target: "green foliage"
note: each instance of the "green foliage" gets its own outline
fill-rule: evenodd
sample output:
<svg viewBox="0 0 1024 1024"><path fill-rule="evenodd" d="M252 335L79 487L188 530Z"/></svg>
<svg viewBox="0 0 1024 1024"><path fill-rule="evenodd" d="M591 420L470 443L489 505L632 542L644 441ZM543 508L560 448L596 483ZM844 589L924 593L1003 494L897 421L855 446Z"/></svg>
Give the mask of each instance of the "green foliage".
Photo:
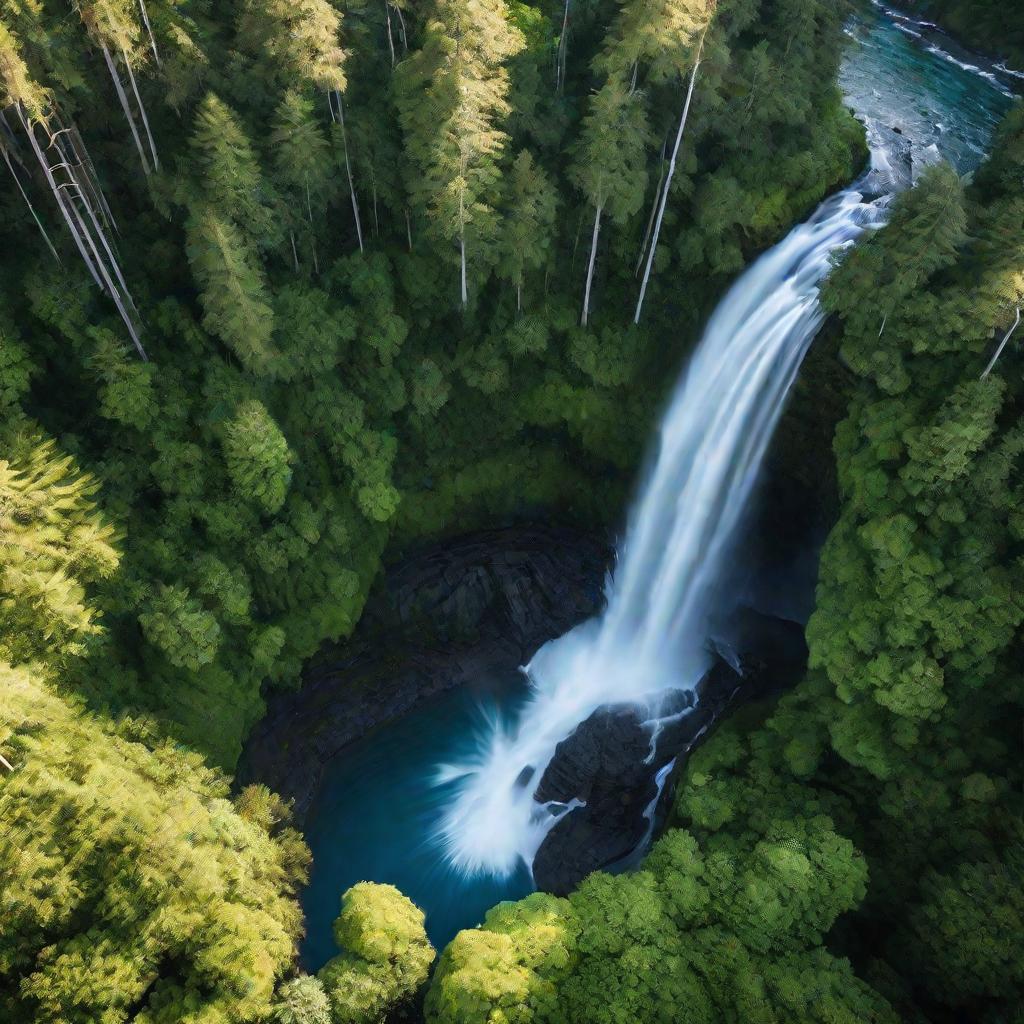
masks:
<svg viewBox="0 0 1024 1024"><path fill-rule="evenodd" d="M428 1020L435 1024L482 1022L593 1024L630 1024L681 1019L700 1021L896 1021L887 1003L854 977L848 963L831 956L819 946L824 932L863 897L866 869L850 843L836 835L828 818L775 822L757 843L703 849L691 833L672 830L656 844L641 872L617 876L594 874L566 901L537 893L515 904L501 904L488 914L482 929L461 932L444 952L427 999Z"/></svg>
<svg viewBox="0 0 1024 1024"><path fill-rule="evenodd" d="M832 84L841 40L839 14L804 0L726 6L709 30L705 62L662 235L643 331L627 330L622 315L635 295L634 267L660 166L654 142L678 118L681 80L709 11L700 4L670 2L650 10L579 9L561 89L550 87L560 13L522 4L355 5L341 16L322 0L247 0L229 13L146 0L152 43L139 6L118 2L83 9L88 27L41 4L12 10L2 70L8 95L41 112L49 89L83 163L96 165L89 194L102 223L109 205L122 269L138 310L150 363L137 361L113 305L91 287L80 254L41 183L20 175L63 263L55 264L24 203L5 203L8 260L0 302L0 404L12 435L31 415L103 485L102 503L124 534L121 577L101 589L109 637L73 682L94 706L156 715L168 731L230 767L261 709L264 686L294 684L305 658L353 628L386 548L460 525L546 512L589 521L616 519L678 353L657 343L669 328L685 343L699 331L703 304L741 264L851 170L858 141ZM594 154L629 178L600 185L614 194L600 234L594 332L576 330L581 263L592 218L565 167L579 171L596 89L610 76L598 59L627 44L639 65L632 98L618 69L613 146L591 139ZM143 104L161 166L145 179L97 40L111 47L144 148ZM469 303L454 314L452 274L464 236ZM123 40L139 92L137 103L117 48ZM659 292L662 280L683 280L693 296ZM22 154L31 155L13 109L8 118ZM1001 281L991 280L991 302L1007 302ZM749 57L755 25L759 60Z"/></svg>
<svg viewBox="0 0 1024 1024"><path fill-rule="evenodd" d="M174 586L163 586L147 605L147 610L139 615L139 622L148 641L160 650L172 665L196 671L214 660L221 637L221 632L216 618L195 599L191 597L187 589Z"/></svg>
<svg viewBox="0 0 1024 1024"><path fill-rule="evenodd" d="M48 3L8 4L0 30L0 91L8 125L2 142L32 203L4 199L0 336L2 563L1 640L0 749L15 771L0 775L0 871L13 895L0 923L0 1018L50 1024L326 1022L376 1020L415 1001L433 959L419 913L392 889L358 887L347 897L338 931L344 949L321 980L294 976L298 915L292 898L306 855L274 794L251 788L229 801L226 781L199 756L230 770L270 688L294 684L317 647L352 632L385 554L430 534L540 513L595 523L616 520L678 352L659 344L668 329L685 346L730 275L853 169L861 141L834 88L842 12L809 0L721 2L667 213L643 332L626 328L637 257L658 172L657 143L679 115L680 82L710 11L703 4L576 5L562 85L550 85L562 11L521 3L346 4L344 15L324 0L248 0L232 5L96 0L68 12ZM588 1023L640 1007L731 1006L727 991L707 996L670 958L672 995L644 1002L652 960L705 924L711 888L674 859L675 896L649 871L636 882L594 883L578 904L539 897L491 912L486 927L456 941L429 1002L436 1019L556 1019L569 1008ZM859 886L856 859L807 811L794 839L808 863L846 869L847 885L818 890L818 916L775 857L772 837L746 875L758 899L730 890L731 928L811 939ZM150 362L137 361L107 288L99 290L35 165L15 103L53 134L83 178L82 193L117 258ZM965 391L934 431L917 436L922 486L957 477L957 432L983 430L1000 408L988 390L986 403ZM607 211L595 284L601 321L592 332L576 329L581 255L598 193ZM845 966L807 967L797 958L776 986L796 1003L817 984L841 1001ZM634 959L601 952L610 921L637 934ZM983 301L1006 322L1007 274L991 273ZM573 972L615 980L608 1006L597 1005L593 984L563 988ZM456 314L451 266L463 261L470 295ZM132 136L147 154L150 135L160 163L144 176ZM619 887L638 904L627 922L612 905ZM128 103L122 105L99 46L108 47ZM993 223L980 232L995 247L1006 229ZM993 461L985 479L997 490L1003 469ZM54 242L54 261L33 216Z"/></svg>
<svg viewBox="0 0 1024 1024"><path fill-rule="evenodd" d="M91 500L98 486L89 476L80 473L70 456L58 456L54 441L23 440L17 446L22 455L13 461L0 460L0 579L3 593L0 602L0 657L12 665L54 656L59 661L85 652L90 640L101 632L98 609L86 602L85 585L115 573L119 559L111 526L103 521Z"/></svg>
<svg viewBox="0 0 1024 1024"><path fill-rule="evenodd" d="M226 782L196 755L162 743L151 749L134 739L130 722L119 729L103 724L57 694L36 671L0 666L0 746L15 770L0 780L0 810L6 825L0 843L0 869L5 879L5 914L0 939L0 1006L9 1020L167 1024L194 1013L196 1020L263 1021L268 1011L276 977L291 958L301 919L291 893L305 878L305 848L287 828L272 835L263 825L246 819L229 801Z"/></svg>
<svg viewBox="0 0 1024 1024"><path fill-rule="evenodd" d="M318 974L330 1000L335 1024L383 1024L391 1013L413 998L426 981L436 953L426 937L423 914L393 886L362 882L351 888L343 895L341 912L334 925L335 939L342 953L327 963Z"/></svg>
<svg viewBox="0 0 1024 1024"><path fill-rule="evenodd" d="M330 1002L318 978L307 975L302 975L281 985L278 990L273 1017L275 1024L332 1024L332 1018Z"/></svg>
<svg viewBox="0 0 1024 1024"><path fill-rule="evenodd" d="M285 500L292 474L288 463L293 460L286 439L261 402L253 400L242 404L224 427L223 450L229 476L241 500L253 500L264 513L272 515L279 511Z"/></svg>

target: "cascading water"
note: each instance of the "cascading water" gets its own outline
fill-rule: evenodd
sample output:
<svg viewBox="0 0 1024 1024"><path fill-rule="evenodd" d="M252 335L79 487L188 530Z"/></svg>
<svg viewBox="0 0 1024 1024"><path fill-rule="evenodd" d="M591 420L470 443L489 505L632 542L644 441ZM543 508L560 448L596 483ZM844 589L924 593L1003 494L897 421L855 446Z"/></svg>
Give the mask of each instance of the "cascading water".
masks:
<svg viewBox="0 0 1024 1024"><path fill-rule="evenodd" d="M920 168L945 157L964 174L982 159L993 130L1011 95L1005 69L969 63L942 48L954 44L930 25L886 9L881 0L872 2L891 19L856 18L848 29L862 55L845 63L840 82L866 124L872 168L858 184L824 203L815 214L743 274L720 304L677 387L661 426L654 464L632 512L602 616L545 645L526 668L532 695L511 730L496 724L472 761L440 767L438 782L455 784L456 796L442 817L436 836L451 865L465 873L510 874L521 863L531 865L543 838L572 805L540 805L532 795L558 745L600 706L630 702L646 707L654 736L659 729L659 695L695 688L711 658L706 647L717 590L724 582L734 542L771 437L802 360L822 321L818 290L837 253L884 219L889 196L913 183ZM977 88L978 77L993 89Z"/></svg>
<svg viewBox="0 0 1024 1024"><path fill-rule="evenodd" d="M885 198L866 202L863 191L852 189L827 201L816 214L760 259L735 284L718 307L674 395L661 425L655 462L631 516L614 575L607 586L607 606L603 615L541 648L527 669L533 692L512 734L497 730L475 763L441 768L441 780L461 779L457 798L442 820L441 838L452 864L468 872L508 873L522 860L529 864L548 830L568 808L538 804L531 795L559 743L602 704L632 702L648 705L656 719L659 693L694 688L711 661L706 646L716 587L725 574L731 547L773 432L801 362L824 317L818 301L820 285L836 253L884 218ZM885 179L888 163L880 149L872 175Z"/></svg>

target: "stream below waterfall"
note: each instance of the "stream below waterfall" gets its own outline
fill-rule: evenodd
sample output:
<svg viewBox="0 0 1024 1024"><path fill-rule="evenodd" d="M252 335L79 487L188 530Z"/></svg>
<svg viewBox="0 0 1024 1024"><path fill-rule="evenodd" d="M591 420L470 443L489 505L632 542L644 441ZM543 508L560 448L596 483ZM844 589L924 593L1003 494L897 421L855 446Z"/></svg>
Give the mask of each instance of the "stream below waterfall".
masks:
<svg viewBox="0 0 1024 1024"><path fill-rule="evenodd" d="M835 196L743 274L718 307L664 414L648 476L641 483L619 551L605 613L542 648L525 673L510 673L453 691L346 748L325 767L323 781L305 826L315 863L302 900L308 928L302 959L314 971L335 953L331 931L342 891L361 879L394 884L426 911L429 936L439 949L461 928L476 925L494 902L522 896L534 886L528 865L548 833L573 804L538 803L523 779L540 780L557 744L599 707L615 701L637 702L652 722L679 716L667 695L691 692L708 665L709 608L719 608L724 567L739 541L761 461L803 357L821 323L816 291L833 254L885 219L886 194L909 184L919 167L942 156L966 174L982 161L996 125L1013 101L1014 76L959 48L935 29L876 4L847 26L851 40L840 78L847 102L867 125L873 168L858 185Z"/></svg>

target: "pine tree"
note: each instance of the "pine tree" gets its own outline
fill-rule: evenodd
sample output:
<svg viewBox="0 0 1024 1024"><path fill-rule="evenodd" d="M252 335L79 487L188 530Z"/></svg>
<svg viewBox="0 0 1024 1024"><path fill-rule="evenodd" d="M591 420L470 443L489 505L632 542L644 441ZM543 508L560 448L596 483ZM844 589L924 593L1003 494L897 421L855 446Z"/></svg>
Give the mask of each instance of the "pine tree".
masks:
<svg viewBox="0 0 1024 1024"><path fill-rule="evenodd" d="M292 88L311 86L325 92L344 92L347 83L344 68L346 55L340 44L341 13L325 0L245 0L238 28L239 43L243 48L266 55L285 83Z"/></svg>
<svg viewBox="0 0 1024 1024"><path fill-rule="evenodd" d="M581 321L586 326L589 319L591 291L602 217L606 212L616 224L625 223L642 205L647 180L646 149L650 142L650 134L640 94L630 90L625 80L616 74L591 99L588 112L583 121L575 160L570 172L573 179L595 209Z"/></svg>
<svg viewBox="0 0 1024 1024"><path fill-rule="evenodd" d="M232 221L235 229L245 238L261 246L270 246L275 240L277 230L272 211L273 197L264 179L253 147L234 112L213 93L208 93L200 105L195 118L190 143L195 166L194 171L202 199L218 219ZM185 200L195 206L190 196Z"/></svg>
<svg viewBox="0 0 1024 1024"><path fill-rule="evenodd" d="M274 154L277 191L285 202L284 221L288 224L294 262L297 270L299 261L295 240L296 233L304 228L309 240L314 269L319 272L316 238L326 219L326 207L332 184L332 164L327 141L313 115L313 104L294 88L286 93L277 110L269 140Z"/></svg>
<svg viewBox="0 0 1024 1024"><path fill-rule="evenodd" d="M556 195L544 171L534 161L530 153L524 150L514 160L508 172L499 253L498 273L512 283L516 290L517 311L522 309L522 290L527 269L539 269L547 260L555 224Z"/></svg>
<svg viewBox="0 0 1024 1024"><path fill-rule="evenodd" d="M509 76L503 63L523 46L522 35L507 22L503 4L490 0L435 0L426 18L423 46L400 65L397 73L396 96L410 167L409 190L415 204L428 215L437 238L457 245L462 308L468 305L467 246L473 249L472 258L486 264L496 233L494 203L499 161L508 141L502 125L511 110L507 100Z"/></svg>
<svg viewBox="0 0 1024 1024"><path fill-rule="evenodd" d="M192 213L186 226L188 259L199 293L204 312L203 325L221 338L248 369L257 372L269 366L272 360L273 313L269 303L264 280L255 256L231 221L222 218L209 207L203 207Z"/></svg>
<svg viewBox="0 0 1024 1024"><path fill-rule="evenodd" d="M5 598L0 603L0 658L11 664L46 658L62 664L68 657L84 653L89 638L101 633L98 611L85 600L85 584L113 575L119 560L113 528L101 519L91 499L99 487L92 478L79 472L70 456L58 456L54 441L23 442L21 458L0 461L0 577Z"/></svg>
<svg viewBox="0 0 1024 1024"><path fill-rule="evenodd" d="M242 403L224 427L223 449L229 475L241 500L254 502L266 515L272 515L279 511L285 501L292 474L289 463L294 460L285 438L263 404L255 399Z"/></svg>

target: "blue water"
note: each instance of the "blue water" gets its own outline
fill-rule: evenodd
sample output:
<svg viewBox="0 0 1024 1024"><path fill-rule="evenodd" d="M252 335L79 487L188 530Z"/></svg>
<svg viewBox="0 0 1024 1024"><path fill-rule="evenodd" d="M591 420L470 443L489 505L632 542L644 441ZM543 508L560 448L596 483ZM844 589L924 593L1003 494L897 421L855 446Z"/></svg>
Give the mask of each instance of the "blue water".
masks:
<svg viewBox="0 0 1024 1024"><path fill-rule="evenodd" d="M522 898L534 888L526 868L512 878L458 877L445 863L432 836L442 806L450 799L452 784L437 784L436 765L450 758L457 760L470 753L492 715L511 720L528 694L524 675L513 671L439 697L417 712L375 731L349 747L327 769L321 792L309 815L306 837L314 856L310 882L302 899L308 934L301 951L304 967L312 972L337 953L330 928L339 911L341 893L360 880L393 883L426 912L426 928L438 951L461 929L482 921L485 912L498 901Z"/></svg>
<svg viewBox="0 0 1024 1024"><path fill-rule="evenodd" d="M487 715L513 721L528 695L524 676L513 671L441 697L409 716L378 730L349 747L327 767L318 800L308 816L306 836L314 857L311 879L302 899L308 927L301 954L306 968L314 971L335 954L331 930L343 892L360 879L395 884L426 912L427 931L439 950L462 928L475 926L497 901L520 898L533 888L526 868L510 878L457 876L445 863L434 837L444 807L451 801L454 783L437 784L437 764L465 761L489 733ZM1008 89L1021 83L958 48L950 40L923 27L869 8L849 24L851 40L840 81L848 102L870 125L900 128L919 154L931 146L964 173L976 168L989 146L994 129L1013 101Z"/></svg>

